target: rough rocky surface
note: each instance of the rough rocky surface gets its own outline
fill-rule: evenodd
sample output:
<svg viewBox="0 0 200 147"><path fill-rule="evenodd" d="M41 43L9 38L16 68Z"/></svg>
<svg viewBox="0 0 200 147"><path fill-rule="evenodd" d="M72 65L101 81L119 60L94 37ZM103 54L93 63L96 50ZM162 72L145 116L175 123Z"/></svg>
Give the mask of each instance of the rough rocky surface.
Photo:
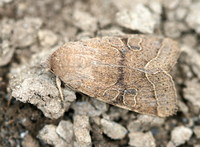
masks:
<svg viewBox="0 0 200 147"><path fill-rule="evenodd" d="M132 30L137 30L144 33L153 33L156 26L157 25L160 23L160 18L159 13L152 13L150 9L141 4L138 4L136 7L129 10L125 9L126 10L122 10L116 14L116 20L118 24L124 27L128 28Z"/></svg>
<svg viewBox="0 0 200 147"><path fill-rule="evenodd" d="M185 142L189 140L192 135L192 133L193 133L191 129L183 126L181 126L174 128L172 131L171 136L171 140L172 144L175 144L173 145L178 146L185 143Z"/></svg>
<svg viewBox="0 0 200 147"><path fill-rule="evenodd" d="M75 115L74 118L74 126L73 126L75 138L76 142L75 140L74 146L77 147L81 146L86 147L90 147L92 146L92 142L90 134L90 130L89 117L85 115Z"/></svg>
<svg viewBox="0 0 200 147"><path fill-rule="evenodd" d="M46 142L47 143L53 145L57 147L63 147L68 145L68 143L63 140L56 131L56 126L52 125L47 125L43 128L41 128L43 129L39 132L38 137L39 138Z"/></svg>
<svg viewBox="0 0 200 147"><path fill-rule="evenodd" d="M126 128L125 128L121 125L112 121L107 120L105 119L101 119L101 123L103 131L106 135L113 139L120 139L124 138L127 133L127 132Z"/></svg>
<svg viewBox="0 0 200 147"><path fill-rule="evenodd" d="M0 146L4 147L21 146L31 146L35 147L50 146L62 146L77 147L84 143L84 146L96 146L101 147L108 146L112 147L131 146L141 146L145 145L154 146L166 146L170 147L181 146L189 146L200 147L199 129L200 115L199 92L200 86L200 39L199 35L200 31L200 12L198 0L109 0L57 0L34 1L20 0L0 0ZM69 41L81 40L98 36L110 36L118 34L134 34L132 33L149 34L173 38L181 45L182 52L174 70L171 72L176 84L178 99L178 111L176 115L164 119L157 117L142 115L109 105L79 93L75 93L67 88L62 82L61 89L64 95L64 100L62 103L54 74L48 71L48 65L46 60L51 53L60 46ZM148 141L151 144L144 144ZM110 125L116 126L115 128Z"/></svg>
<svg viewBox="0 0 200 147"><path fill-rule="evenodd" d="M57 118L61 117L64 113L69 107L71 102L73 102L76 98L75 93L72 91L67 89L63 90L64 100L62 102L61 97L58 88L55 84L55 76L47 70L49 69L47 68L46 68L42 65L43 61L40 65L38 62L33 62L28 65L13 69L10 73L10 76L12 79L10 83L10 87L12 90L12 96L16 98L16 99L25 103L30 103L37 106L44 114L47 117L56 119ZM49 56L45 53L47 52L43 52L38 55L33 56L34 59L31 61L36 61L40 60L41 61L43 57L47 57Z"/></svg>
<svg viewBox="0 0 200 147"><path fill-rule="evenodd" d="M153 137L152 133L150 132L145 133L139 132L133 132L129 133L129 139L130 137L129 145L137 147L145 147L143 146L148 147L156 147L155 140Z"/></svg>

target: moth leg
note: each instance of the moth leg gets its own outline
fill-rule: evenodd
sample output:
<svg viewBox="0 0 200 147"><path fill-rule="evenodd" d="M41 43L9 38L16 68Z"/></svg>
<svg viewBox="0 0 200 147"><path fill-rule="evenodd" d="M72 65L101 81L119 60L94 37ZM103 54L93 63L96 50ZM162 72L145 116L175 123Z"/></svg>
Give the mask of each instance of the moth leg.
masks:
<svg viewBox="0 0 200 147"><path fill-rule="evenodd" d="M60 96L61 100L61 102L64 102L64 98L61 86L61 81L57 75L56 78L56 85L59 91Z"/></svg>

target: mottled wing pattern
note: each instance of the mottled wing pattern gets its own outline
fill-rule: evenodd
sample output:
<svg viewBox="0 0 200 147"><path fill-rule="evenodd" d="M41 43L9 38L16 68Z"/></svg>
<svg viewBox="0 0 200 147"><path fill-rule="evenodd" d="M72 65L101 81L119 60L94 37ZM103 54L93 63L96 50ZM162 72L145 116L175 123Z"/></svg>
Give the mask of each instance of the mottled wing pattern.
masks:
<svg viewBox="0 0 200 147"><path fill-rule="evenodd" d="M176 92L173 81L168 72L169 72L176 62L179 55L179 49L174 41L157 37L141 35L124 35L122 36L108 37L88 39L88 40L77 42L71 42L67 43L52 54L50 58L50 67L54 74L58 76L70 87L75 90L96 98L102 101L127 109L145 114L157 115L163 117L171 115L176 112Z"/></svg>

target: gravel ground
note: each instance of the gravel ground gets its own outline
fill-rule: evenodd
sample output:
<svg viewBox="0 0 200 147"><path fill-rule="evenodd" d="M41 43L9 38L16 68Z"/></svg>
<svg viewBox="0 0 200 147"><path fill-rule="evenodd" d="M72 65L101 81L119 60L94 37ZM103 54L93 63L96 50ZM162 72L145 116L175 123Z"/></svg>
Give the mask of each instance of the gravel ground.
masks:
<svg viewBox="0 0 200 147"><path fill-rule="evenodd" d="M49 146L64 147L124 147L128 146L139 147L147 146L152 147L158 146L162 147L189 146L200 147L200 33L200 0L80 0L37 0L33 1L29 0L0 0L0 147L12 147L16 146L31 147ZM56 86L56 78L48 69L48 57L53 51L66 42L81 40L98 36L109 36L123 34L136 34L134 33L147 34L152 34L158 36L169 37L179 42L182 52L177 64L171 73L176 84L178 99L178 112L173 116L166 118L162 118L140 114L119 108L99 101L82 94L76 93L68 88L62 83L62 88L65 101L61 101L59 92Z"/></svg>

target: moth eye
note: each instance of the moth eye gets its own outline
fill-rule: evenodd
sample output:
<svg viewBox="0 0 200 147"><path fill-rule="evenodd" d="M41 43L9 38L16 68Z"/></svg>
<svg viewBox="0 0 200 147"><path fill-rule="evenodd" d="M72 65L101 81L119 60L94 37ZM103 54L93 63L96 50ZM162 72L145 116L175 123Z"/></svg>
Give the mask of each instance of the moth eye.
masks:
<svg viewBox="0 0 200 147"><path fill-rule="evenodd" d="M142 40L141 38L131 37L132 38L128 38L127 45L129 48L129 49L137 51L142 50L141 44Z"/></svg>

